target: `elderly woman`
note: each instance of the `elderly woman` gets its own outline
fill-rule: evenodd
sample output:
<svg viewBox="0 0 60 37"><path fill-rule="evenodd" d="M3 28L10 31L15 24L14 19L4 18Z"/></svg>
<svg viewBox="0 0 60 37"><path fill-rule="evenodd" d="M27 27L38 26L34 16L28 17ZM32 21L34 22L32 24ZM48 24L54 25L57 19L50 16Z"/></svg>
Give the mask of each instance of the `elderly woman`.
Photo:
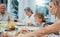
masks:
<svg viewBox="0 0 60 37"><path fill-rule="evenodd" d="M37 36L41 37L41 36L49 34L60 30L60 5L60 0L51 0L50 3L50 10L51 14L57 16L55 17L59 19L59 20L58 20L53 24L50 26L40 29L34 31L26 34L24 35L19 36L22 37L32 37L36 36L37 37Z"/></svg>
<svg viewBox="0 0 60 37"><path fill-rule="evenodd" d="M25 23L29 26L35 26L32 24L35 24L34 19L34 14L30 7L26 7L24 10L26 14L27 15L23 21L23 23Z"/></svg>

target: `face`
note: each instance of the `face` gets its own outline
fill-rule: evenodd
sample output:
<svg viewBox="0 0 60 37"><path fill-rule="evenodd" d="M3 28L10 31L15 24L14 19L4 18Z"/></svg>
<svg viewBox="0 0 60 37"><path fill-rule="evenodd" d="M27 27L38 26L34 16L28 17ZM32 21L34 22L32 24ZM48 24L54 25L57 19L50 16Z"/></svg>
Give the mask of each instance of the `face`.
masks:
<svg viewBox="0 0 60 37"><path fill-rule="evenodd" d="M37 16L35 16L35 22L42 22L42 18L40 16L40 18Z"/></svg>
<svg viewBox="0 0 60 37"><path fill-rule="evenodd" d="M5 12L5 6L3 5L1 6L0 7L0 12L3 13Z"/></svg>
<svg viewBox="0 0 60 37"><path fill-rule="evenodd" d="M49 9L51 14L54 15L56 14L57 8L52 1L51 3L50 1L50 9Z"/></svg>
<svg viewBox="0 0 60 37"><path fill-rule="evenodd" d="M31 10L30 12L26 10L25 9L26 15L30 17L31 15Z"/></svg>

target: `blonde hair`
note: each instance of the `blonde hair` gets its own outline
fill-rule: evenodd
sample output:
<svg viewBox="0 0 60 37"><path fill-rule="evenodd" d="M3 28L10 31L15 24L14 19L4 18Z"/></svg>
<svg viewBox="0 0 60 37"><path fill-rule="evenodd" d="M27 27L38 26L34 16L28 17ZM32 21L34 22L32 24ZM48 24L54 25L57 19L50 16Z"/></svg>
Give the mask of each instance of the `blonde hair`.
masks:
<svg viewBox="0 0 60 37"><path fill-rule="evenodd" d="M52 3L56 6L54 7L57 7L57 10L55 16L60 16L60 9L58 7L60 3L60 0L52 0L49 2L54 2Z"/></svg>
<svg viewBox="0 0 60 37"><path fill-rule="evenodd" d="M55 6L58 6L60 4L60 0L52 0L49 2L53 2Z"/></svg>

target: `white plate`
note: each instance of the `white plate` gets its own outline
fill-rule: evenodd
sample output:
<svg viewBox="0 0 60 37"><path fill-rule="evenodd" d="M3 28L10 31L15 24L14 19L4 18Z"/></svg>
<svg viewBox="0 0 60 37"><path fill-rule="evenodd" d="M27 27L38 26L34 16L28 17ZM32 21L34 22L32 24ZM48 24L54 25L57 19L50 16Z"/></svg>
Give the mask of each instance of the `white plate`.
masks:
<svg viewBox="0 0 60 37"><path fill-rule="evenodd" d="M36 30L40 28L36 27L25 27L26 29L31 30Z"/></svg>
<svg viewBox="0 0 60 37"><path fill-rule="evenodd" d="M14 23L19 26L20 24L20 26L24 26L25 24L24 23L16 22Z"/></svg>
<svg viewBox="0 0 60 37"><path fill-rule="evenodd" d="M36 30L40 28L36 27L30 27L26 26L22 26L20 27L16 27L20 30L22 29L31 30Z"/></svg>

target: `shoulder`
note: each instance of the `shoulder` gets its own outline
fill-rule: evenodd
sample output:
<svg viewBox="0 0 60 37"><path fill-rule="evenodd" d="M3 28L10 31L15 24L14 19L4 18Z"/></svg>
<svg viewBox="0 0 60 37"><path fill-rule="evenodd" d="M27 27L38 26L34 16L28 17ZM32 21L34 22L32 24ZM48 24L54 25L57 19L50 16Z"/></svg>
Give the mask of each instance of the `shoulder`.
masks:
<svg viewBox="0 0 60 37"><path fill-rule="evenodd" d="M11 14L8 12L4 12L9 15Z"/></svg>

